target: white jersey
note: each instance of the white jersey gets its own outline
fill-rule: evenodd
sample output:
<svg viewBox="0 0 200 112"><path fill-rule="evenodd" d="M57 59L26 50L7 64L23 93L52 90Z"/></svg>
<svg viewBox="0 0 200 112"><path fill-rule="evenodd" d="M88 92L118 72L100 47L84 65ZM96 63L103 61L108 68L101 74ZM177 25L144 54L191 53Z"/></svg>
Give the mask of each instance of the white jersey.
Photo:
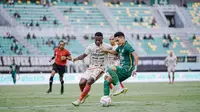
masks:
<svg viewBox="0 0 200 112"><path fill-rule="evenodd" d="M107 65L108 58L108 54L102 51L101 51L99 46L95 46L97 45L94 43L90 44L87 48L86 47L85 54L90 55L90 65L99 66L99 67L103 67L105 68L106 63ZM102 46L107 49L111 49L110 50L112 49L111 45L107 44L108 43L103 43Z"/></svg>
<svg viewBox="0 0 200 112"><path fill-rule="evenodd" d="M117 56L112 54L108 54L108 57L109 61L108 59L109 64L114 65L112 64L116 64L114 63L119 60L117 58L119 57ZM112 46L112 50L116 51L115 50L117 49L118 45L114 45L116 46Z"/></svg>
<svg viewBox="0 0 200 112"><path fill-rule="evenodd" d="M166 66L169 66L167 67L172 66L176 66L177 58L174 54L171 58L171 56L166 57L165 62Z"/></svg>

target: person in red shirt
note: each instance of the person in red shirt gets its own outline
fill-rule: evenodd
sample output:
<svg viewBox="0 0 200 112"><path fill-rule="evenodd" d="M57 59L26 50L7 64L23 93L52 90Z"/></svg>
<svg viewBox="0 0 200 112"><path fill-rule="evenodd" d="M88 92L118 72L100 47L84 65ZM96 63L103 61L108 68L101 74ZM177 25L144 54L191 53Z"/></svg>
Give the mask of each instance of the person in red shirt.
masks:
<svg viewBox="0 0 200 112"><path fill-rule="evenodd" d="M58 48L55 48L54 51L54 56L48 61L51 62L55 57L55 63L54 61L53 67L49 81L49 88L47 92L48 93L52 92L52 88L53 78L56 73L58 73L60 77L58 78L60 78L61 86L61 94L65 93L64 92L64 83L63 76L65 72L65 66L67 62L67 60L71 60L72 59L71 56L70 52L64 48L65 44L64 41L61 40L59 43L59 44Z"/></svg>

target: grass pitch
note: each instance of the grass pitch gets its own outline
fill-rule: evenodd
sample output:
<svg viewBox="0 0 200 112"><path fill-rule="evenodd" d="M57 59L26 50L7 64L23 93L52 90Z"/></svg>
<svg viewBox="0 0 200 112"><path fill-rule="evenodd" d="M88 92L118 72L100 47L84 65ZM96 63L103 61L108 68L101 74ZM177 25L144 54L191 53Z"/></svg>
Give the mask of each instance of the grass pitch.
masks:
<svg viewBox="0 0 200 112"><path fill-rule="evenodd" d="M78 107L73 106L71 103L79 97L80 93L79 89L78 84L69 84L71 85L65 84L65 93L62 95L60 95L60 85L53 85L53 91L51 94L47 94L46 91L48 89L48 85L31 85L21 86L17 85L9 86L0 86L0 112L200 112L200 82L177 82L173 85L166 83L126 83L125 85L129 90L125 97L124 95L112 97L112 105L109 107L101 107L99 103L100 98L103 96L103 84L94 84L91 90L90 95L84 104L83 104Z"/></svg>

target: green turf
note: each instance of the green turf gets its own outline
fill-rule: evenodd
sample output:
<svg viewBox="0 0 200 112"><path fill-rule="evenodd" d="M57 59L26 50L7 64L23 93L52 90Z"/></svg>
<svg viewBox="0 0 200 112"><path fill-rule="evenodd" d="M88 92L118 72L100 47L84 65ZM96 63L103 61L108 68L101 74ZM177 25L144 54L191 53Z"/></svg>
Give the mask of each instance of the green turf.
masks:
<svg viewBox="0 0 200 112"><path fill-rule="evenodd" d="M0 112L79 112L77 111L84 112L200 112L200 82L178 82L173 85L169 85L168 83L139 83L125 84L125 86L129 88L129 90L126 96L120 96L112 97L112 106L108 107L100 107L99 101L101 96L103 95L103 88L102 84L97 84L93 85L90 93L90 97L86 101L86 102L78 107L74 107L71 102L77 99L80 94L79 90L78 85L65 85L65 91L64 95L60 95L60 85L53 85L53 93L49 94L44 93L48 89L48 85L23 86L0 86Z"/></svg>

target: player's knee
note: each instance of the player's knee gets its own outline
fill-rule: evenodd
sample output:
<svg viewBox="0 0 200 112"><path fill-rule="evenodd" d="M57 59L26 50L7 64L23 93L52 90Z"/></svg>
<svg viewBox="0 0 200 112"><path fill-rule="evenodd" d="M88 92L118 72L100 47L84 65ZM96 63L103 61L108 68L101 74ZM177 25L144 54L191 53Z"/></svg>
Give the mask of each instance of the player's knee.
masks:
<svg viewBox="0 0 200 112"><path fill-rule="evenodd" d="M104 80L108 80L106 81L110 82L112 81L112 78L109 76L105 76L104 79Z"/></svg>
<svg viewBox="0 0 200 112"><path fill-rule="evenodd" d="M91 85L96 81L92 78L90 78L87 82L87 84Z"/></svg>
<svg viewBox="0 0 200 112"><path fill-rule="evenodd" d="M51 74L53 77L56 73L56 71L54 70L52 70Z"/></svg>
<svg viewBox="0 0 200 112"><path fill-rule="evenodd" d="M106 80L111 83L112 82L112 78L110 77L109 76Z"/></svg>
<svg viewBox="0 0 200 112"><path fill-rule="evenodd" d="M60 82L64 81L63 78L60 78Z"/></svg>
<svg viewBox="0 0 200 112"><path fill-rule="evenodd" d="M85 86L85 85L87 81L88 80L82 79L81 79L79 83L79 86Z"/></svg>
<svg viewBox="0 0 200 112"><path fill-rule="evenodd" d="M49 80L52 82L53 80L53 76L51 76Z"/></svg>
<svg viewBox="0 0 200 112"><path fill-rule="evenodd" d="M116 67L113 65L107 67L107 71L109 72L109 70L116 71Z"/></svg>

